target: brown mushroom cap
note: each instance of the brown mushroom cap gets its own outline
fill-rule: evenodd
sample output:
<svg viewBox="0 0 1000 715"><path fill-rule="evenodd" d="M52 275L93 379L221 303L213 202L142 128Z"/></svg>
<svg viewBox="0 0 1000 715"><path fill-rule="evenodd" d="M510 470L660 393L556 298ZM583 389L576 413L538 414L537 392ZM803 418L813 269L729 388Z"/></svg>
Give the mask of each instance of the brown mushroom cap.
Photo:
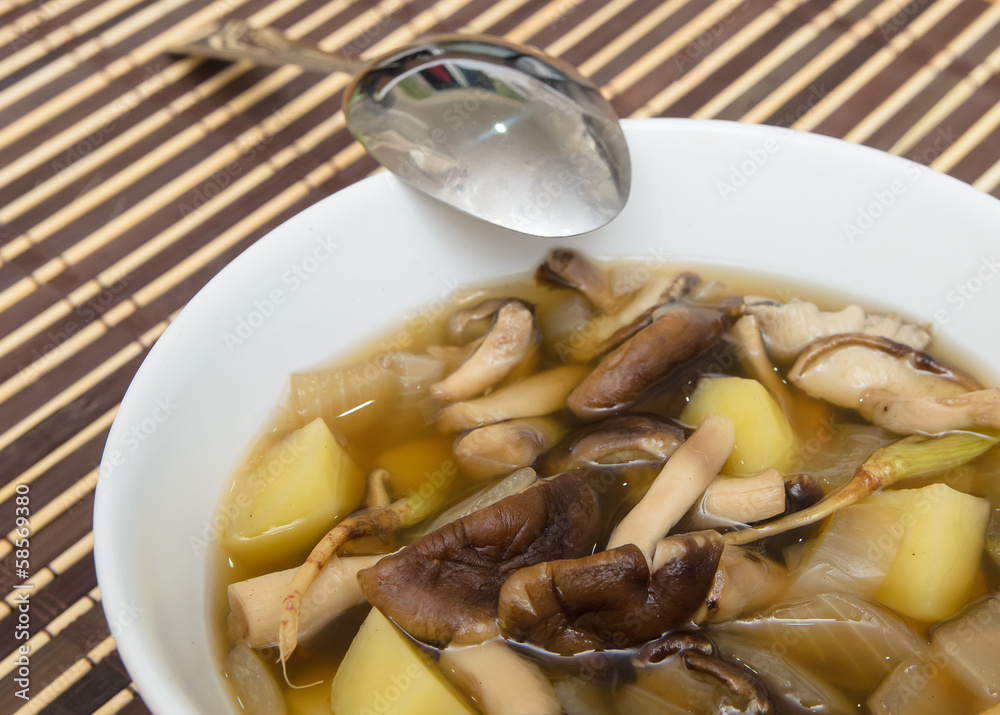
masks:
<svg viewBox="0 0 1000 715"><path fill-rule="evenodd" d="M359 583L369 602L413 637L434 646L477 643L497 635L497 602L502 584L516 570L546 560L579 557L592 551L600 533L600 513L596 495L583 474L566 474L537 485L435 530L358 574Z"/></svg>
<svg viewBox="0 0 1000 715"><path fill-rule="evenodd" d="M581 558L544 562L518 570L506 582L500 592L499 619L501 631L509 638L528 642L559 654L568 655L592 649L624 648L644 643L688 622L702 607L711 589L723 548L722 537L714 530L671 536L663 541L671 543L676 555L651 574L645 555L637 546L630 544Z"/></svg>
<svg viewBox="0 0 1000 715"><path fill-rule="evenodd" d="M581 419L592 420L618 412L628 407L658 381L667 376L672 368L702 352L716 341L723 331L722 313L710 309L690 307L678 307L666 311L602 359L597 366L569 395L568 406Z"/></svg>

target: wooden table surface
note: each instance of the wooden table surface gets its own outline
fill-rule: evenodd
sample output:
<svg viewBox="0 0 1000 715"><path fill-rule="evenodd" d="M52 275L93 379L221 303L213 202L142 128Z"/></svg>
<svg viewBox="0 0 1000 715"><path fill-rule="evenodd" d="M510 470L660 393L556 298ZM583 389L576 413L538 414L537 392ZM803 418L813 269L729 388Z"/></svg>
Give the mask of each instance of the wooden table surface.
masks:
<svg viewBox="0 0 1000 715"><path fill-rule="evenodd" d="M1000 3L971 0L451 0L0 0L0 535L0 713L148 713L116 651L113 632L138 614L127 604L111 604L112 625L105 618L93 560L92 514L101 453L119 402L146 352L186 302L222 267L266 232L313 202L373 172L375 165L345 129L338 98L348 78L285 68L271 70L170 55L165 49L209 21L241 17L350 54L378 53L431 30L485 32L532 44L573 64L596 81L623 117L667 116L727 119L778 125L845 138L916 160L1000 197ZM18 507L30 511L30 558L16 552ZM30 688L17 684L17 647L31 648ZM33 585L29 623L20 620L17 585Z"/></svg>

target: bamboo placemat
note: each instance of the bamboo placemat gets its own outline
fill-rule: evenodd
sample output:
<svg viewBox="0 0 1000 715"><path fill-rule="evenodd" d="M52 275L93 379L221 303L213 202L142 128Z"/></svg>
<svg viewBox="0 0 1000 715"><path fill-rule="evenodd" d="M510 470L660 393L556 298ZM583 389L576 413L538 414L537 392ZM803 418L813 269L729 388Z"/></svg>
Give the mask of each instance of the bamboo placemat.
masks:
<svg viewBox="0 0 1000 715"><path fill-rule="evenodd" d="M600 85L622 116L712 117L787 126L849 139L914 159L1000 197L1000 4L976 0L715 0L381 0L0 0L0 493L0 713L148 713L116 652L113 634L143 614L135 604L110 604L111 624L105 619L93 564L92 511L101 452L120 399L143 357L177 312L221 267L273 227L312 203L369 174L375 167L347 132L337 108L346 77L326 77L289 67L273 70L172 56L164 49L212 19L244 18L350 54L376 53L430 31L483 31L536 45L573 63ZM30 565L24 570L14 545L18 497L27 492L30 515ZM19 645L31 647L30 689L20 693L15 659ZM32 588L29 627L19 628L18 588L26 576Z"/></svg>

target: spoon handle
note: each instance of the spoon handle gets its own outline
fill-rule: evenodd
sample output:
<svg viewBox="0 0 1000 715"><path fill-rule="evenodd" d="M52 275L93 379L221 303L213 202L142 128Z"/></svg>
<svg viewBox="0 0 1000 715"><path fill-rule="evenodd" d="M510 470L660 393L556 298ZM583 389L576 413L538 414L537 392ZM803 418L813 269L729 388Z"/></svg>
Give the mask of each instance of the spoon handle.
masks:
<svg viewBox="0 0 1000 715"><path fill-rule="evenodd" d="M315 46L288 38L278 30L266 27L255 28L242 21L228 21L200 38L185 44L172 47L172 52L233 61L248 60L258 65L279 66L290 64L313 70L357 74L367 63L363 60L326 52Z"/></svg>

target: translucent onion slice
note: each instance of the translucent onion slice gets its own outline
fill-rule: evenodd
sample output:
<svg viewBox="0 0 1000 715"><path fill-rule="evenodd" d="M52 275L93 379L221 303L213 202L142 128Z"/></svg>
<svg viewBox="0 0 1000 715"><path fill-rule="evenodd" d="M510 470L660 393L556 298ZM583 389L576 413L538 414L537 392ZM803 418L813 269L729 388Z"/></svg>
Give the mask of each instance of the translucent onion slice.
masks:
<svg viewBox="0 0 1000 715"><path fill-rule="evenodd" d="M806 712L816 715L833 715L853 711L852 703L826 680L822 674L818 675L783 657L782 644L778 643L763 647L756 639L737 636L724 630L719 635L712 634L721 655L732 662L742 664L751 669L766 688L777 708L782 712Z"/></svg>
<svg viewBox="0 0 1000 715"><path fill-rule="evenodd" d="M226 659L225 665L226 675L231 681L244 711L248 715L285 715L286 711L285 703L276 679L272 673L257 654L248 645L240 644L231 650Z"/></svg>
<svg viewBox="0 0 1000 715"><path fill-rule="evenodd" d="M798 569L799 576L788 594L793 598L806 597L831 592L846 593L870 599L874 597L889 571L897 553L904 530L904 510L893 507L864 503L860 503L845 508L834 514L813 548L807 552L805 561Z"/></svg>
<svg viewBox="0 0 1000 715"><path fill-rule="evenodd" d="M843 594L825 594L810 599L776 607L751 618L730 623L709 634L724 655L729 649L729 635L753 642L759 650L779 655L790 665L826 680L832 687L865 698L897 664L910 657L923 658L928 649L926 642L917 636L891 611L871 601Z"/></svg>
<svg viewBox="0 0 1000 715"><path fill-rule="evenodd" d="M650 715L661 713L721 712L719 706L725 701L730 701L730 697L720 683L702 674L689 670L679 654L667 658L659 663L645 666L638 670L636 684L623 686L615 696L618 712L634 715Z"/></svg>
<svg viewBox="0 0 1000 715"><path fill-rule="evenodd" d="M1000 596L995 593L982 599L958 617L936 628L932 636L932 645L943 655L959 679L974 693L981 697L989 699L991 703L1000 702Z"/></svg>
<svg viewBox="0 0 1000 715"><path fill-rule="evenodd" d="M943 713L977 712L989 705L988 701L971 698L948 671L915 658L900 663L868 699L867 704L873 715L939 715Z"/></svg>

